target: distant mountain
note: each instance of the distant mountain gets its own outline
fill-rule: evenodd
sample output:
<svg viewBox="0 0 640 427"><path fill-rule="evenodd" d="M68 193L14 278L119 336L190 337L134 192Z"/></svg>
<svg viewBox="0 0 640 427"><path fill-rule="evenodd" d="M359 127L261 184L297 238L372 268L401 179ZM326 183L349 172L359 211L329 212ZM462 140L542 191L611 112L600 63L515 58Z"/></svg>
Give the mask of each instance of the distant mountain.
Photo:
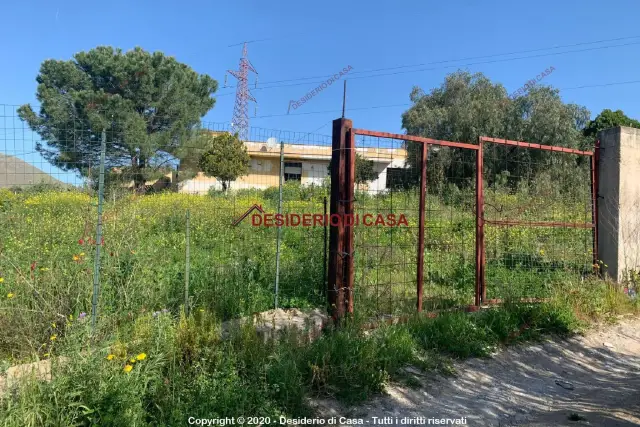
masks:
<svg viewBox="0 0 640 427"><path fill-rule="evenodd" d="M55 184L66 186L65 184L39 169L24 161L16 157L10 156L0 153L0 188L17 187L26 187L40 183Z"/></svg>

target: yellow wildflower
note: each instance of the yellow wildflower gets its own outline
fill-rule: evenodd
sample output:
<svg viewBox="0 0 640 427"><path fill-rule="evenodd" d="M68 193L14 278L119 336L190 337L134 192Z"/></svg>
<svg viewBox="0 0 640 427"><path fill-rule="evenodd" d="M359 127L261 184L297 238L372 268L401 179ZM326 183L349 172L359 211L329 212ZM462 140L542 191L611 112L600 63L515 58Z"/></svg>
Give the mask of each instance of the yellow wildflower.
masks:
<svg viewBox="0 0 640 427"><path fill-rule="evenodd" d="M72 261L78 261L80 259L77 255L73 255L72 259L74 260Z"/></svg>
<svg viewBox="0 0 640 427"><path fill-rule="evenodd" d="M128 364L126 365L125 365L124 369L123 369L125 373L130 373L133 368L133 366Z"/></svg>
<svg viewBox="0 0 640 427"><path fill-rule="evenodd" d="M13 293L8 293L7 296L8 299L10 299L14 297L16 295Z"/></svg>
<svg viewBox="0 0 640 427"><path fill-rule="evenodd" d="M57 339L57 335L56 334L52 334L54 335L51 335L50 339L51 341L55 341Z"/></svg>
<svg viewBox="0 0 640 427"><path fill-rule="evenodd" d="M4 278L2 277L0 277L0 283L4 282Z"/></svg>
<svg viewBox="0 0 640 427"><path fill-rule="evenodd" d="M133 364L136 362L136 359L132 357L129 361L132 365Z"/></svg>
<svg viewBox="0 0 640 427"><path fill-rule="evenodd" d="M46 353L42 356L47 357L51 356L50 355L50 353Z"/></svg>
<svg viewBox="0 0 640 427"><path fill-rule="evenodd" d="M79 255L80 257L84 257L85 255L84 251L83 253L82 251Z"/></svg>
<svg viewBox="0 0 640 427"><path fill-rule="evenodd" d="M69 320L72 321L73 321L73 316L71 313L69 316Z"/></svg>
<svg viewBox="0 0 640 427"><path fill-rule="evenodd" d="M138 361L142 361L142 360L146 359L147 356L146 353L141 353L137 355L136 358Z"/></svg>
<svg viewBox="0 0 640 427"><path fill-rule="evenodd" d="M538 252L540 252L540 255L544 255L545 253L546 252L542 249Z"/></svg>
<svg viewBox="0 0 640 427"><path fill-rule="evenodd" d="M110 361L114 359L115 357L115 355L114 354L110 354L106 356L106 359Z"/></svg>

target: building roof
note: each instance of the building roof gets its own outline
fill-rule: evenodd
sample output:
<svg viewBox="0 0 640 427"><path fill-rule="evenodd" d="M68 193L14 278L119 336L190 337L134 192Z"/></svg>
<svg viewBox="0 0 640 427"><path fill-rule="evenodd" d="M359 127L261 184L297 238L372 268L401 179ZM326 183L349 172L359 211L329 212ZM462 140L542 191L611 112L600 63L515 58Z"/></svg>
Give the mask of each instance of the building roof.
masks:
<svg viewBox="0 0 640 427"><path fill-rule="evenodd" d="M332 146L301 144L290 144L284 143L284 157L288 159L311 160L331 160ZM405 160L407 156L407 151L403 148L356 147L357 153L367 159L376 162L388 163L393 160ZM267 143L246 141L245 143L247 150L251 157L274 158L279 158L280 154L280 149L279 145L270 147Z"/></svg>

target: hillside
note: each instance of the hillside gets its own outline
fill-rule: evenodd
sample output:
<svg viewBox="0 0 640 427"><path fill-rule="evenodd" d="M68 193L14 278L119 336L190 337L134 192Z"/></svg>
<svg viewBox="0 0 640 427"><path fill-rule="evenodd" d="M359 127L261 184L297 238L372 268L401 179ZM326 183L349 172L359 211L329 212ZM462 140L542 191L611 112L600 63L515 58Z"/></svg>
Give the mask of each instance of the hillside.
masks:
<svg viewBox="0 0 640 427"><path fill-rule="evenodd" d="M17 186L22 187L41 183L58 184L64 184L50 175L19 158L0 153L0 188L4 188Z"/></svg>

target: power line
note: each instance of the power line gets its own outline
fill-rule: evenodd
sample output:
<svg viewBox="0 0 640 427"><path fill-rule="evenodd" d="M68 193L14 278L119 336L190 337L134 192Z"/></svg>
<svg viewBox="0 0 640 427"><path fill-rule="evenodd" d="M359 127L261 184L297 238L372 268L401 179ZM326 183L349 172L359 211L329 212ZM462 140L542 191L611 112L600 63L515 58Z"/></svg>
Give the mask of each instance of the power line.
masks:
<svg viewBox="0 0 640 427"><path fill-rule="evenodd" d="M614 82L599 84L587 85L563 88L559 88L560 91L581 89L621 85L632 84L639 84L640 80L632 80L634 81L618 82ZM288 116L297 116L318 114L337 113L341 112L341 110L335 110L313 111L301 113L283 114L277 114L258 116L254 117L254 119ZM411 103L400 103L402 104L382 105L363 107L347 108L346 111L352 111L398 107L404 107L414 105Z"/></svg>
<svg viewBox="0 0 640 427"><path fill-rule="evenodd" d="M302 137L292 143L294 144L301 141L303 138L311 134L315 134L317 132L321 129L332 123L332 121L329 121L329 122L322 125L318 128L310 132L305 133Z"/></svg>
<svg viewBox="0 0 640 427"><path fill-rule="evenodd" d="M537 52L547 50L574 47L601 43L610 42L640 38L640 36L630 36L608 39L604 39L588 42L584 42L548 47L494 54L469 57L428 62L424 63L398 66L351 72L350 75L392 70L405 68L409 68L422 66L479 59L527 53ZM271 81L263 82L263 84L282 83L303 80L327 78L331 77L333 74L317 76Z"/></svg>
<svg viewBox="0 0 640 427"><path fill-rule="evenodd" d="M485 64L507 62L525 59L554 56L598 50L635 45L640 44L640 42L634 42L608 46L603 46L560 52L555 52L542 54L523 56L515 58L505 58L486 61L472 62L463 64L451 65L439 67L424 68L415 70L410 70L361 76L350 77L349 80L371 78L387 76L420 72L451 68L457 68ZM261 90L285 87L318 84L324 81L315 81L313 82L307 82L267 86L266 87L254 88L254 90ZM234 93L232 92L215 95L218 97L230 95ZM392 67L391 69L405 67ZM453 60L440 62L452 62Z"/></svg>

